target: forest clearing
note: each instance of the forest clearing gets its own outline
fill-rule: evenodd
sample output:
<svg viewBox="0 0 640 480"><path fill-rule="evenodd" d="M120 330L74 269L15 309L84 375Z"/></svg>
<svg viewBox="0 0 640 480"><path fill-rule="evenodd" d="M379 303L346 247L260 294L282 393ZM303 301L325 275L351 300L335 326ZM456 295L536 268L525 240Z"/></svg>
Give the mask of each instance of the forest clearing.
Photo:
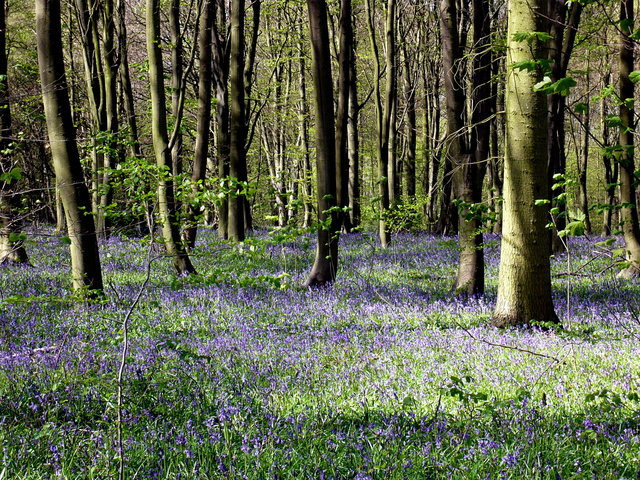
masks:
<svg viewBox="0 0 640 480"><path fill-rule="evenodd" d="M167 260L149 252L147 242L116 236L101 244L108 297L102 304L83 305L69 301L68 250L55 235L41 235L29 247L34 267L3 266L0 272L2 299L0 314L0 442L3 460L2 479L105 479L117 476L119 427L126 478L373 479L476 478L635 478L640 470L639 381L640 293L636 285L617 280L600 239L572 238L568 252L555 257L552 265L554 301L564 326L562 330L497 329L488 325L496 294L498 243L495 235L487 239L487 294L482 298L461 298L450 295L458 252L456 238L428 235L398 234L391 249L381 250L372 234L343 235L339 279L331 288L301 288L314 252L311 236L281 242L264 233L250 236L242 250L206 231L193 254L200 276L176 277ZM126 359L119 382L125 318L128 322Z"/></svg>

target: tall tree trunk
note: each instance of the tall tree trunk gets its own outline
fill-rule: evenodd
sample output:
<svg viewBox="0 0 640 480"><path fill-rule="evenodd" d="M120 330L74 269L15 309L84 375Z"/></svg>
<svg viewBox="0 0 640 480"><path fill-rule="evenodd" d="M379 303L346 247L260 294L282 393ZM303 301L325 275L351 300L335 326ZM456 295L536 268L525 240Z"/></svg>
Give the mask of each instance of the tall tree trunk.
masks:
<svg viewBox="0 0 640 480"><path fill-rule="evenodd" d="M203 11L200 18L199 39L198 107L197 116L197 131L195 143L194 163L191 177L192 183L192 198L188 209L184 234L185 242L190 249L194 249L197 233L197 229L201 208L201 204L197 197L203 192L203 183L205 179L209 146L209 135L211 123L212 77L212 25L215 20L215 10L214 0L205 0L202 7Z"/></svg>
<svg viewBox="0 0 640 480"><path fill-rule="evenodd" d="M336 169L337 205L341 210L338 215L338 221L345 231L351 231L350 217L347 211L349 206L349 168L348 145L348 115L349 101L350 67L353 31L352 25L351 0L340 0L340 30L339 37L340 49L338 59L338 96L336 116Z"/></svg>
<svg viewBox="0 0 640 480"><path fill-rule="evenodd" d="M506 90L506 151L504 181L503 230L499 275L498 296L492 320L493 325L500 327L528 324L532 321L551 322L555 323L559 321L552 304L548 232L548 206L536 204L536 200L543 199L548 195L548 155L546 150L539 147L547 144L547 99L544 93L534 91L534 85L541 80L543 72L522 70L511 67L518 62L530 61L543 58L545 44L536 38L530 42L516 42L513 37L518 32L545 32L546 5L544 0L514 0L510 3L508 17L507 81Z"/></svg>
<svg viewBox="0 0 640 480"><path fill-rule="evenodd" d="M76 142L75 131L72 119L64 68L61 33L60 0L35 0L38 59L45 115L55 173L64 208L70 241L72 275L74 289L82 291L89 288L90 292L103 291L102 275L95 226L91 210L91 199L84 179Z"/></svg>
<svg viewBox="0 0 640 480"><path fill-rule="evenodd" d="M604 95L601 99L602 139L603 150L602 159L605 172L605 178L606 206L604 210L603 227L602 235L607 236L612 234L612 227L613 213L615 206L615 196L618 180L618 174L619 166L618 162L612 162L612 156L607 147L611 147L610 131L607 116L607 103ZM610 72L606 72L603 81L603 85L608 85L610 81Z"/></svg>
<svg viewBox="0 0 640 480"><path fill-rule="evenodd" d="M360 188L360 163L359 132L359 112L360 108L358 103L356 70L355 45L352 45L350 65L349 86L348 131L348 157L349 165L349 225L352 231L356 229L360 226L361 220Z"/></svg>
<svg viewBox="0 0 640 480"><path fill-rule="evenodd" d="M213 55L213 76L216 94L216 130L218 173L221 185L224 189L228 189L230 140L229 131L229 99L227 86L229 75L229 52L227 36L227 27L225 5L223 0L216 0L217 19L214 25L213 40L214 44ZM224 195L220 200L218 208L218 236L222 239L228 239L228 195Z"/></svg>
<svg viewBox="0 0 640 480"><path fill-rule="evenodd" d="M474 53L472 81L472 123L471 148L468 154L464 156L462 165L457 166L456 182L457 198L463 202L459 217L459 233L460 255L458 271L453 291L459 294L467 295L484 293L484 259L482 223L478 213L473 211L471 207L482 202L482 189L490 147L491 83L491 64L489 4L487 0L473 0L473 47Z"/></svg>
<svg viewBox="0 0 640 480"><path fill-rule="evenodd" d="M117 11L118 28L117 32L118 40L118 49L120 66L119 71L119 76L122 94L124 101L124 109L129 130L129 141L130 155L135 158L141 158L141 153L139 139L135 105L131 80L128 56L128 50L126 20L125 8L126 4L126 0L118 0Z"/></svg>
<svg viewBox="0 0 640 480"><path fill-rule="evenodd" d="M19 195L16 184L20 178L10 178L15 164L11 159L13 147L12 140L11 110L9 100L8 77L8 64L6 42L6 19L7 9L6 0L0 0L0 176L4 176L5 180L0 180L0 263L11 262L11 263L28 264L29 260L21 238L21 232L19 219L15 212L15 207L19 205Z"/></svg>
<svg viewBox="0 0 640 480"><path fill-rule="evenodd" d="M575 38L582 11L582 4L578 2L571 2L571 7L563 0L548 0L548 9L550 21L550 33L552 37L549 46L549 58L552 62L551 81L556 81L566 76L570 57L573 50ZM549 182L550 186L556 183L553 179L554 175L559 174L564 175L566 171L565 122L566 96L559 93L549 95L548 104L548 130ZM556 230L551 232L552 251L560 251L565 248L557 233L566 227L566 206L564 202L555 200L565 189L557 189L549 192L549 197L562 213L553 217Z"/></svg>
<svg viewBox="0 0 640 480"><path fill-rule="evenodd" d="M395 100L395 32L396 0L387 0L385 28L385 55L386 77L384 97L384 103L380 87L381 69L378 45L376 38L376 30L374 24L374 11L371 5L371 0L365 0L371 46L373 51L374 71L374 93L376 110L377 151L378 163L377 171L378 177L379 211L379 235L382 248L387 248L392 240L387 217L390 204L390 192L391 186L388 178L389 166L389 153L390 145L389 140L393 107Z"/></svg>
<svg viewBox="0 0 640 480"><path fill-rule="evenodd" d="M101 181L103 190L100 200L100 210L103 216L102 225L103 229L101 233L104 237L108 237L111 224L108 211L113 199L113 191L111 183L111 170L115 168L117 160L123 156L119 141L119 130L117 86L119 63L116 53L115 36L115 21L114 0L103 0L103 33L102 37L103 45L102 49L104 61L104 94L106 129L104 164L104 169Z"/></svg>
<svg viewBox="0 0 640 480"><path fill-rule="evenodd" d="M246 182L246 164L245 137L246 127L245 123L244 68L245 42L244 43L245 0L231 0L231 15L230 19L231 29L230 43L229 94L231 99L230 112L230 132L229 173L232 182L238 182L231 186L232 191L228 199L228 234L229 238L235 241L243 241L245 237L245 229L244 212L245 202L244 187L241 182Z"/></svg>
<svg viewBox="0 0 640 480"><path fill-rule="evenodd" d="M169 145L166 116L166 101L164 88L162 54L160 47L160 5L159 0L146 0L146 29L147 51L149 63L149 80L151 96L153 146L160 177L158 181L158 205L165 249L172 258L173 266L180 275L195 273L195 270L180 238L180 230L177 221L173 179L171 172L171 153Z"/></svg>
<svg viewBox="0 0 640 480"><path fill-rule="evenodd" d="M177 129L175 140L171 146L171 162L172 173L175 178L179 177L183 171L182 162L183 137L181 131L181 127L177 123L181 117L180 111L182 107L181 102L181 90L184 86L182 81L183 75L183 39L180 26L181 5L181 0L171 0L171 5L169 11L170 36L171 40L171 96L172 114L175 122L174 129ZM176 202L176 210L180 212L180 207L178 202Z"/></svg>
<svg viewBox="0 0 640 480"><path fill-rule="evenodd" d="M638 220L636 193L636 179L634 161L634 111L632 106L634 97L634 85L629 76L634 69L634 41L629 37L633 33L634 13L634 0L622 0L620 4L620 40L619 87L621 100L619 109L620 123L619 145L620 149L618 160L620 165L620 197L621 207L620 214L629 266L620 272L619 277L624 278L640 276L640 228Z"/></svg>
<svg viewBox="0 0 640 480"><path fill-rule="evenodd" d="M304 228L309 228L312 224L312 216L313 210L312 199L313 191L311 181L311 168L309 146L309 110L307 102L306 75L306 69L305 50L302 41L302 24L298 23L299 42L298 47L300 84L299 82L300 108L300 146L302 153L301 180L302 184L302 193L304 205L304 211L302 224Z"/></svg>
<svg viewBox="0 0 640 480"><path fill-rule="evenodd" d="M335 129L333 105L333 89L327 18L327 8L325 0L307 0L312 48L312 67L315 90L316 122L316 147L317 197L319 228L317 234L317 245L314 265L304 285L310 287L331 283L335 280L338 266L338 245L340 228L335 210L336 202L336 176Z"/></svg>
<svg viewBox="0 0 640 480"><path fill-rule="evenodd" d="M407 145L403 171L404 175L404 191L410 202L415 199L416 191L416 158L417 136L416 109L416 85L413 77L412 64L410 56L405 43L403 43L402 52L403 52L404 74L403 78L404 82L403 87L403 93L406 104L406 125Z"/></svg>

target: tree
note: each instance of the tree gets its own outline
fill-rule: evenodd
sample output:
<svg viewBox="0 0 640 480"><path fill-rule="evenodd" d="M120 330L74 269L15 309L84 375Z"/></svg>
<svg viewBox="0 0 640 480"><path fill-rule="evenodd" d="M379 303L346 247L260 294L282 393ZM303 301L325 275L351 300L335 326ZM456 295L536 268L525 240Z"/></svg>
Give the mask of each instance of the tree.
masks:
<svg viewBox="0 0 640 480"><path fill-rule="evenodd" d="M236 241L243 241L245 237L245 196L243 192L245 188L241 182L246 182L245 119L244 61L245 49L244 35L245 13L245 0L231 0L231 16L230 20L231 28L230 44L229 95L231 99L230 112L230 135L229 174L233 183L229 186L231 191L228 200L228 237Z"/></svg>
<svg viewBox="0 0 640 480"><path fill-rule="evenodd" d="M540 32L545 32L546 4L544 0L514 0L509 4L508 25L507 79L505 104L506 112L506 141L504 183L503 227L497 304L492 317L493 325L503 327L529 324L532 320L559 323L552 304L548 232L548 205L543 201L548 195L548 157L546 149L539 147L547 143L547 100L545 92L534 91L534 86L541 80L543 72L539 65L540 59L544 58L545 38ZM532 69L522 68L523 65L536 67Z"/></svg>
<svg viewBox="0 0 640 480"><path fill-rule="evenodd" d="M187 223L184 233L186 244L192 249L195 245L199 208L198 195L202 190L202 186L206 175L207 157L209 149L209 134L211 121L212 79L212 29L215 18L215 9L214 0L204 0L203 5L203 11L200 18L199 39L198 105L197 120L197 131L195 145L194 162L191 179L192 183L192 197L187 214Z"/></svg>
<svg viewBox="0 0 640 480"><path fill-rule="evenodd" d="M9 100L6 36L6 0L0 0L0 263L8 262L25 264L29 262L21 237L19 218L15 212L19 202L19 196L15 186L21 176L18 170L14 170L16 164L12 160L14 146L12 142L11 110Z"/></svg>
<svg viewBox="0 0 640 480"><path fill-rule="evenodd" d="M338 95L336 117L336 170L337 204L342 210L337 217L347 232L352 229L350 218L347 212L349 205L349 169L348 146L348 117L350 86L350 62L352 58L352 40L353 36L351 6L351 0L340 0L340 30L339 37L340 49L338 57Z"/></svg>
<svg viewBox="0 0 640 480"><path fill-rule="evenodd" d="M35 0L38 61L43 94L43 100L50 146L55 172L65 213L70 247L73 285L76 290L102 291L103 287L102 275L95 226L91 209L91 201L88 189L85 183L77 147L64 68L61 33L60 0Z"/></svg>
<svg viewBox="0 0 640 480"><path fill-rule="evenodd" d="M309 287L331 283L335 280L338 263L339 224L336 212L336 183L335 128L333 105L333 89L327 18L327 8L325 0L307 0L312 48L312 67L315 91L316 123L316 153L318 218L319 222L315 260L310 274L305 283Z"/></svg>
<svg viewBox="0 0 640 480"><path fill-rule="evenodd" d="M620 272L619 276L623 278L636 277L640 275L640 229L637 210L636 187L637 178L635 174L634 157L634 111L633 107L634 95L634 85L630 78L634 64L634 42L630 36L633 32L634 10L634 0L621 0L620 7L620 41L619 66L619 87L620 105L619 109L620 123L618 159L620 166L619 172L620 178L620 193L621 209L620 214L629 266Z"/></svg>
<svg viewBox="0 0 640 480"><path fill-rule="evenodd" d="M393 187L388 176L390 151L392 147L390 140L391 133L392 117L396 100L396 81L395 40L396 0L387 0L386 9L385 34L385 56L386 78L384 94L384 101L380 87L382 70L380 64L378 43L376 39L376 30L374 24L374 11L371 5L371 0L365 0L369 32L374 64L374 99L376 111L377 151L378 163L379 225L379 236L382 247L387 248L390 242L390 231L387 218L391 195L390 191Z"/></svg>
<svg viewBox="0 0 640 480"><path fill-rule="evenodd" d="M149 63L149 83L151 95L153 146L159 175L158 184L158 208L165 249L172 258L172 263L179 275L195 273L195 269L181 241L179 227L177 220L173 179L171 173L171 151L169 145L166 116L166 101L164 88L162 54L160 47L160 0L146 0L146 31L147 51Z"/></svg>

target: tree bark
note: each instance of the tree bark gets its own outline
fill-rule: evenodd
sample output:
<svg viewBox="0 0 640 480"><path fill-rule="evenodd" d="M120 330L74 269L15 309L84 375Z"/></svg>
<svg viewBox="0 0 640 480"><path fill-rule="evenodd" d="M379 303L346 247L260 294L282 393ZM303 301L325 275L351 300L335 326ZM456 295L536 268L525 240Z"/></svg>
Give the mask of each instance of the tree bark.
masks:
<svg viewBox="0 0 640 480"><path fill-rule="evenodd" d="M335 280L338 266L338 245L340 228L335 210L336 202L336 177L335 128L333 106L333 89L327 18L327 8L325 0L307 0L312 48L312 67L315 90L316 122L316 158L318 219L319 223L315 261L310 274L305 283L308 288L331 283Z"/></svg>
<svg viewBox="0 0 640 480"><path fill-rule="evenodd" d="M629 37L633 33L634 11L634 0L621 0L620 7L620 38L619 77L620 103L619 114L620 118L619 151L620 198L621 206L620 214L627 256L629 266L620 272L619 277L624 278L636 277L640 275L640 228L638 218L636 194L636 179L634 161L634 111L632 106L634 97L634 85L629 76L634 69L634 41Z"/></svg>
<svg viewBox="0 0 640 480"><path fill-rule="evenodd" d="M224 2L220 0L216 0L217 19L214 24L213 40L214 44L213 55L213 74L216 96L216 131L218 174L221 185L224 189L228 188L230 139L229 134L229 98L227 86L229 75L229 52L227 36L227 26ZM218 206L218 236L222 239L228 239L228 195L223 195Z"/></svg>
<svg viewBox="0 0 640 480"><path fill-rule="evenodd" d="M70 244L72 276L74 289L81 291L88 289L90 295L103 290L102 275L95 226L91 210L91 198L84 179L76 142L75 131L72 121L66 78L64 70L61 33L60 0L35 0L37 45L40 76L43 92L43 100L49 140L56 178L64 208Z"/></svg>
<svg viewBox="0 0 640 480"><path fill-rule="evenodd" d="M348 145L348 120L350 73L350 66L353 31L352 27L351 0L340 0L340 28L339 39L340 49L338 57L338 96L336 116L336 169L337 205L341 210L338 214L338 221L345 231L351 231L350 216L347 211L349 207L349 168Z"/></svg>
<svg viewBox="0 0 640 480"><path fill-rule="evenodd" d="M547 144L547 99L544 93L534 91L534 85L541 80L543 72L538 70L529 72L510 67L515 63L543 58L545 45L539 39L532 39L531 43L512 40L515 33L545 32L546 5L543 0L532 1L515 0L509 3L508 18L507 82L506 89L506 151L504 181L503 227L497 304L493 314L492 324L499 327L527 325L534 321L558 323L551 296L551 287L548 230L548 205L536 205L536 200L545 199L548 194L548 151L539 147Z"/></svg>
<svg viewBox="0 0 640 480"><path fill-rule="evenodd" d="M245 0L231 0L231 10L230 25L231 23L229 74L229 94L231 99L230 112L230 133L229 174L232 182L238 182L231 186L231 192L228 199L228 235L230 239L240 242L245 239L245 228L244 211L245 203L244 186L241 182L246 182L245 121L244 61L245 49L244 34L245 12Z"/></svg>
<svg viewBox="0 0 640 480"><path fill-rule="evenodd" d="M392 186L388 178L389 168L389 159L391 118L395 97L395 32L396 0L387 0L385 28L385 55L386 77L384 97L384 103L380 86L381 70L378 45L376 38L376 30L374 24L374 11L371 5L371 0L365 0L371 46L373 51L374 71L374 92L376 111L377 150L378 163L377 170L378 178L379 214L379 235L382 248L387 248L391 241L391 234L387 218L390 205L390 190Z"/></svg>
<svg viewBox="0 0 640 480"><path fill-rule="evenodd" d="M166 102L163 75L162 53L160 47L160 5L159 0L146 0L146 29L147 51L149 63L149 80L151 96L152 116L152 129L153 145L159 174L158 187L158 208L165 249L172 258L173 265L180 276L196 272L180 238L180 230L177 221L173 179L171 172L171 153L169 145L166 116Z"/></svg>
<svg viewBox="0 0 640 480"><path fill-rule="evenodd" d="M203 192L203 183L206 177L206 171L209 148L209 135L211 123L212 78L212 25L215 20L214 0L205 0L202 7L203 11L200 18L199 39L198 104L194 161L191 178L192 184L192 196L187 213L186 226L184 233L185 241L189 249L193 249L195 245L197 230L201 207L198 197Z"/></svg>

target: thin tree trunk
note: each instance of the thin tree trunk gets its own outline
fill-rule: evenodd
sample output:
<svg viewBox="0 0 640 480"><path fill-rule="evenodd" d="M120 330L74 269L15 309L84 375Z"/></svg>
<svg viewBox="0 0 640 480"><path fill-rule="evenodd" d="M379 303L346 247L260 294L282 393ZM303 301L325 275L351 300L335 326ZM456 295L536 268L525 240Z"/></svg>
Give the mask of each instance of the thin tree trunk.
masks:
<svg viewBox="0 0 640 480"><path fill-rule="evenodd" d="M359 136L359 109L357 90L356 64L355 51L355 45L352 45L350 65L349 86L348 133L349 180L349 222L350 232L356 229L360 226L361 220L360 191L360 159Z"/></svg>

